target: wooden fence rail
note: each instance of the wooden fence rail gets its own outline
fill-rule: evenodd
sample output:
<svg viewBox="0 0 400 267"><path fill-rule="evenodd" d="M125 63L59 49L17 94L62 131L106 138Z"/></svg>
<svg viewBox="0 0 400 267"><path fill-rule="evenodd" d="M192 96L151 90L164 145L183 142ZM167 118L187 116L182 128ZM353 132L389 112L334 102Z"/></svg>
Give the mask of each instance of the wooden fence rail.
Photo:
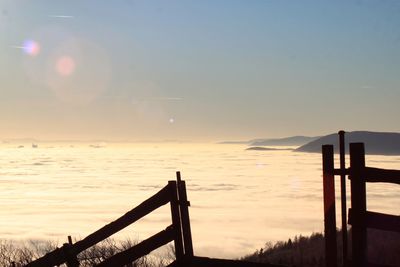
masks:
<svg viewBox="0 0 400 267"><path fill-rule="evenodd" d="M118 219L105 226L88 236L82 240L74 244L75 253L79 253L107 238L121 230L152 212L158 208L168 203L170 199L169 197L170 187L166 186L157 193Z"/></svg>
<svg viewBox="0 0 400 267"><path fill-rule="evenodd" d="M366 182L373 182L388 183L399 184L400 186L400 170L391 170L378 168L366 167L365 166L363 175Z"/></svg>
<svg viewBox="0 0 400 267"><path fill-rule="evenodd" d="M151 237L128 249L122 252L118 253L95 266L102 267L106 267L123 266L136 260L148 254L152 251L174 240L175 232L172 225L166 229L156 234Z"/></svg>
<svg viewBox="0 0 400 267"><path fill-rule="evenodd" d="M354 226L360 226L364 227L377 229L386 231L399 232L400 232L400 216L390 215L376 212L366 211L365 216L364 214L365 220L363 221L357 221L357 218L354 217L354 213L352 209L349 209L349 224L353 225Z"/></svg>

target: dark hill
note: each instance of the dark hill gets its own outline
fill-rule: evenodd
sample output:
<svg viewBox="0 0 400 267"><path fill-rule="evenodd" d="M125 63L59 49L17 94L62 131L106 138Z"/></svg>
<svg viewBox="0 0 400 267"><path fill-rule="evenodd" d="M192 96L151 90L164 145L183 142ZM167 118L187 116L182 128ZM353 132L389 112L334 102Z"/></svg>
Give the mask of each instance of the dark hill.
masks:
<svg viewBox="0 0 400 267"><path fill-rule="evenodd" d="M282 138L268 139L260 139L252 140L250 145L253 146L300 146L317 139L318 137L297 136L293 136L291 137Z"/></svg>
<svg viewBox="0 0 400 267"><path fill-rule="evenodd" d="M349 146L347 144L357 142L362 142L365 144L365 148L366 154L387 155L400 155L400 133L377 132L361 131L347 132L345 136L346 146L346 152L348 153ZM327 144L333 144L336 152L338 151L338 134L330 134L317 139L306 144L296 149L295 151L304 152L321 153L321 146Z"/></svg>

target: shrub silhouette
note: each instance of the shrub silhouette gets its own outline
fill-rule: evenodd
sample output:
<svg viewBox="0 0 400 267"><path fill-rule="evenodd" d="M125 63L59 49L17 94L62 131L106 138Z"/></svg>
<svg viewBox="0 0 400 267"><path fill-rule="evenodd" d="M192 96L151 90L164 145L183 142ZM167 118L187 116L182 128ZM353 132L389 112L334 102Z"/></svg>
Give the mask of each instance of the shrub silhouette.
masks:
<svg viewBox="0 0 400 267"><path fill-rule="evenodd" d="M0 266L11 266L14 262L16 267L23 266L36 259L41 257L59 247L57 243L49 241L31 240L23 242L17 242L9 240L0 240ZM96 265L104 260L137 244L139 242L128 239L124 241L119 241L109 238L93 246L77 255L81 267L87 267ZM160 256L155 256L149 255L141 258L126 267L160 267L165 266L174 260L174 255L173 246L169 244Z"/></svg>

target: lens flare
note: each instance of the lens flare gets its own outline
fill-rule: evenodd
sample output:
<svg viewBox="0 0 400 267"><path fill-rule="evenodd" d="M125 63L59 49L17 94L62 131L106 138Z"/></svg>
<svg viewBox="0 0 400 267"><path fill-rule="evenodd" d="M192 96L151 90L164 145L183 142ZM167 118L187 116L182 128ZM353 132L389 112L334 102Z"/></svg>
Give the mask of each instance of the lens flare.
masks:
<svg viewBox="0 0 400 267"><path fill-rule="evenodd" d="M38 43L32 40L26 40L23 44L22 48L25 53L31 56L35 56L39 54L40 50L40 47Z"/></svg>
<svg viewBox="0 0 400 267"><path fill-rule="evenodd" d="M68 76L72 74L74 72L75 68L75 62L71 57L67 56L61 56L57 61L56 65L56 69L59 74L63 76Z"/></svg>

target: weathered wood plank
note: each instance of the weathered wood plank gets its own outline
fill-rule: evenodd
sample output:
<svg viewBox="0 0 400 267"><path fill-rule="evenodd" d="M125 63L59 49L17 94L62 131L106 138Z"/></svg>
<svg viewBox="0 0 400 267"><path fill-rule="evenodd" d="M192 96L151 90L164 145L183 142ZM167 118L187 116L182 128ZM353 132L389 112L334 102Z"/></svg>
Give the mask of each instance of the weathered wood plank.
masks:
<svg viewBox="0 0 400 267"><path fill-rule="evenodd" d="M131 263L139 258L144 256L148 254L152 251L170 242L174 239L175 232L172 225L167 228L167 229L160 232L147 239L132 247L124 251L114 255L113 257L107 259L101 263L95 266L102 267L114 267L123 266L129 263Z"/></svg>
<svg viewBox="0 0 400 267"><path fill-rule="evenodd" d="M352 217L357 221L365 221L366 207L366 188L365 177L363 177L363 173L365 166L365 152L363 143L350 143L350 164L351 172L350 170L351 190L351 207L353 211ZM367 231L365 226L361 225L354 225L352 228L352 259L354 266L361 267L367 267Z"/></svg>
<svg viewBox="0 0 400 267"><path fill-rule="evenodd" d="M169 188L170 187L166 186L157 193L121 217L114 221L106 225L100 229L80 241L76 242L73 246L75 253L77 254L90 247L109 237L115 233L121 230L145 216L153 211L158 208L166 204L170 201L170 195Z"/></svg>
<svg viewBox="0 0 400 267"><path fill-rule="evenodd" d="M341 190L341 212L342 232L342 265L345 266L348 258L348 250L347 245L348 247L347 228L347 210L346 201L347 203L346 194L346 175L345 152L345 133L342 129L339 133L339 141L340 149L339 147L340 155L340 171L341 171L340 175L341 179L340 178Z"/></svg>
<svg viewBox="0 0 400 267"><path fill-rule="evenodd" d="M324 209L324 218L325 240L325 251L326 267L337 267L337 248L336 225L335 195L334 175L333 173L334 169L333 146L331 145L322 145L323 167L323 187Z"/></svg>
<svg viewBox="0 0 400 267"><path fill-rule="evenodd" d="M368 228L372 228L387 231L399 232L400 234L400 216L391 215L380 213L375 212L367 211L365 215L365 222L359 221L357 221L357 217L354 217L354 213L352 209L349 209L349 224L357 226L360 225Z"/></svg>
<svg viewBox="0 0 400 267"><path fill-rule="evenodd" d="M400 186L400 170L396 170L384 169L379 168L365 167L365 171L364 172L365 176L365 180L368 182L375 182L390 183L399 184Z"/></svg>
<svg viewBox="0 0 400 267"><path fill-rule="evenodd" d="M334 169L333 174L336 175L342 176L343 175L349 175L350 173L350 168L345 168L343 169Z"/></svg>
<svg viewBox="0 0 400 267"><path fill-rule="evenodd" d="M179 200L179 205L180 209L182 226L182 230L184 245L184 254L187 256L193 256L194 254L192 241L191 230L189 214L188 206L190 206L190 204L188 200L187 199L187 194L185 181L182 181L181 178L180 172L177 172L177 181Z"/></svg>
<svg viewBox="0 0 400 267"><path fill-rule="evenodd" d="M176 259L180 260L181 259L182 259L185 253L184 252L184 246L183 242L181 216L179 206L179 199L177 186L177 182L175 181L169 181L168 184L170 192L170 203L172 222L175 233L174 242Z"/></svg>
<svg viewBox="0 0 400 267"><path fill-rule="evenodd" d="M64 256L67 267L79 267L80 264L76 256L71 249L72 245L68 243L67 243L62 246L62 247L64 254Z"/></svg>
<svg viewBox="0 0 400 267"><path fill-rule="evenodd" d="M66 262L66 260L64 252L62 248L58 248L48 253L42 257L26 265L26 267L42 267L59 265L65 262Z"/></svg>

